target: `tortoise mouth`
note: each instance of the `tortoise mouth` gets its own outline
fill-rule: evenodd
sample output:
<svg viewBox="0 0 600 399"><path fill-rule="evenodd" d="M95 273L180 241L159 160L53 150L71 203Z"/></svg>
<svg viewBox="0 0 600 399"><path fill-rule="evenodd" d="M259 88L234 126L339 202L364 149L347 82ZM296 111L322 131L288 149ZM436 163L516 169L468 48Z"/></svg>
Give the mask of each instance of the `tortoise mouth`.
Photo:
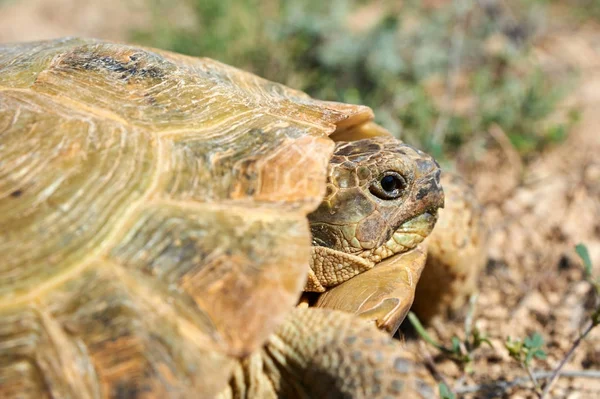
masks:
<svg viewBox="0 0 600 399"><path fill-rule="evenodd" d="M383 245L368 251L363 252L360 256L373 263L376 264L387 258L410 251L423 241L432 231L438 218L438 214L437 209L433 209L420 214L404 222L397 228L389 239Z"/></svg>

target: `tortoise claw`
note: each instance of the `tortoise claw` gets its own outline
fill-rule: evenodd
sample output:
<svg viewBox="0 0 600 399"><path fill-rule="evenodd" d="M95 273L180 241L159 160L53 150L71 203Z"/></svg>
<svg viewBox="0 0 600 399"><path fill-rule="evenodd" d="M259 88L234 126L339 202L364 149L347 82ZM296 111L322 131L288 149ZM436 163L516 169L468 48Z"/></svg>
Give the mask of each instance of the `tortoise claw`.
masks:
<svg viewBox="0 0 600 399"><path fill-rule="evenodd" d="M414 300L415 290L426 260L426 254L425 247L421 245L409 252L386 259L373 268L360 274L320 295L315 306L325 308L335 309L356 314L360 317L376 324L379 328L394 334L406 316Z"/></svg>

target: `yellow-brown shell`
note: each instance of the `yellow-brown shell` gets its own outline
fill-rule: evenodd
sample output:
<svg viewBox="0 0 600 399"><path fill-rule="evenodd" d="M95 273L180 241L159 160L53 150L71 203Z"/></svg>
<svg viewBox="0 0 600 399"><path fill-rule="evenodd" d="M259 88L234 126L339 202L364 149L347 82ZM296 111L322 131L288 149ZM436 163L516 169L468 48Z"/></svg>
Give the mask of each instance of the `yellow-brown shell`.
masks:
<svg viewBox="0 0 600 399"><path fill-rule="evenodd" d="M318 205L324 192L326 166L334 145L327 135L370 120L372 114L369 108L313 100L304 94L208 59L199 59L156 50L90 40L66 39L51 41L0 46L0 398L88 398L129 396L152 397L188 397L190 392L200 392L199 397L209 397L225 386L233 360L258 348L297 299L307 273L310 239L305 215Z"/></svg>

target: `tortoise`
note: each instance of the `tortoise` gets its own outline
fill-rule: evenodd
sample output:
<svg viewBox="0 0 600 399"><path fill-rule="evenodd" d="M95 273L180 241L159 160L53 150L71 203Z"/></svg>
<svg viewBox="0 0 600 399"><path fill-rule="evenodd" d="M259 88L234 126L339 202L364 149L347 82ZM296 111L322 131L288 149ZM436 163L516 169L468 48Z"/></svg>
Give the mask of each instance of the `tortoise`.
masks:
<svg viewBox="0 0 600 399"><path fill-rule="evenodd" d="M438 164L428 155L399 141L373 122L369 107L315 100L305 94L213 60L91 39L67 39L0 45L0 398L95 398L336 397L433 396L422 371L398 341L374 325L393 333L410 305L426 252L419 244L432 229L443 200ZM301 291L326 292L308 307L297 305ZM370 285L361 293L350 282ZM364 295L383 299L365 305Z"/></svg>

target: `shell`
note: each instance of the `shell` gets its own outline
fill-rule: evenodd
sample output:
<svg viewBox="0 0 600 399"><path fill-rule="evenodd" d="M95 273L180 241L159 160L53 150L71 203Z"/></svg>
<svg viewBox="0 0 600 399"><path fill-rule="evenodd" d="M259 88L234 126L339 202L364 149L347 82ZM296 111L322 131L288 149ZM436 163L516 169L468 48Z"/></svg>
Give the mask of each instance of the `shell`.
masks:
<svg viewBox="0 0 600 399"><path fill-rule="evenodd" d="M327 164L334 145L327 135L342 132L372 119L372 111L366 107L317 101L304 94L209 59L193 58L157 50L98 41L69 38L60 40L0 46L0 397L67 397L88 398L132 396L181 397L197 391L207 398L225 387L234 360L259 348L297 299L305 281L309 256L310 237L306 216L322 199Z"/></svg>

